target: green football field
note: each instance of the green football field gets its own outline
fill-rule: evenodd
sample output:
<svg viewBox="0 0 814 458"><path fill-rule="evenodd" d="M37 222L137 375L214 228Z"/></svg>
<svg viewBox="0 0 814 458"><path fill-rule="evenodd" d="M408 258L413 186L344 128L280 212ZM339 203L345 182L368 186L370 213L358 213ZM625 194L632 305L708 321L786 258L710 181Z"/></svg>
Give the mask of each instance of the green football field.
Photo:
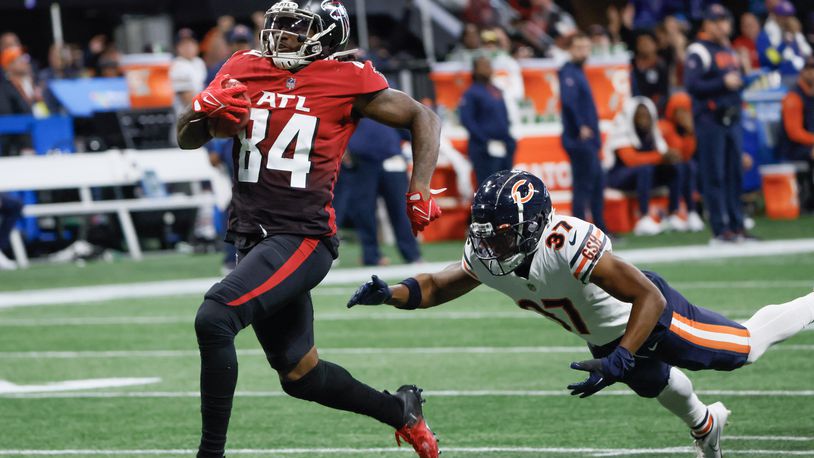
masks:
<svg viewBox="0 0 814 458"><path fill-rule="evenodd" d="M623 386L614 386L589 399L570 398L564 386L585 376L568 368L569 362L589 356L581 340L542 317L519 309L508 299L482 286L462 299L429 311L407 312L384 308L344 308L355 285L321 287L315 291L317 343L323 357L347 367L356 377L377 388L394 390L403 383L416 383L427 391L426 417L440 438L444 457L692 456L688 430L654 401L637 398ZM39 306L0 308L0 456L192 456L199 437L198 358L192 321L201 296L192 295ZM366 457L411 456L406 449L396 449L391 429L374 421L285 397L249 329L239 335L240 375L226 456L255 457ZM814 456L814 331L806 331L768 352L757 364L731 373L689 373L704 402L722 401L733 411L724 444L728 456ZM814 255L794 255L643 266L657 270L693 302L743 321L762 305L787 301L810 292L814 284ZM137 264L92 265L77 274L89 285L125 281L129 278L153 278L143 269L169 262L178 279L206 258L170 257ZM0 290L32 289L25 275L60 278L76 268L68 266L50 270L44 267L0 279ZM136 385L87 389L60 389L56 382L109 378L110 386L125 379ZM65 286L55 281L39 283L40 287Z"/></svg>

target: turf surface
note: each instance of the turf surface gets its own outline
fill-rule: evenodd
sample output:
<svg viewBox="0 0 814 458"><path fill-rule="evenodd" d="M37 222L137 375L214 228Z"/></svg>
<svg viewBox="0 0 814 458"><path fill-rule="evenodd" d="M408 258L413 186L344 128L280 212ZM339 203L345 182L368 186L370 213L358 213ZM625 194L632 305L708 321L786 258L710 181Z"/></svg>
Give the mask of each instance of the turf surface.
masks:
<svg viewBox="0 0 814 458"><path fill-rule="evenodd" d="M416 383L429 391L426 414L448 451L442 457L496 457L599 456L579 449L620 449L615 456L626 456L639 448L642 456L655 456L661 449L691 445L686 428L653 401L636 398L620 386L611 387L606 394L583 400L568 398L564 386L582 377L567 365L587 355L581 340L541 317L518 309L508 299L483 287L450 304L430 311L408 312L366 306L346 311L344 304L354 287L325 287L315 291L317 343L324 358L346 366L355 376L376 387L393 390L403 383ZM127 388L107 388L79 398L48 394L36 398L0 396L0 455L14 456L13 450L187 450L197 446L199 424L197 399L198 365L192 319L200 299L197 295L0 310L0 379L24 386L66 380L119 377L159 377L159 383ZM706 403L721 399L733 411L725 445L730 454L771 457L792 452L814 457L814 332L806 331L766 354L757 364L731 373L689 373L699 391L720 390L722 394L701 394ZM374 421L281 396L275 374L268 367L250 330L239 335L240 376L229 441L231 449L295 449L307 457L351 456L369 458L394 455L383 451L362 452L354 449L393 449L392 431ZM656 269L693 302L743 320L763 304L786 301L809 292L814 284L814 256L802 255L657 265ZM142 268L155 266L146 264L118 263L88 267L80 274L89 284L151 278ZM180 257L163 277L182 278L191 271L203 276ZM489 447L529 447L528 452L485 451ZM234 456L290 456L279 454L245 451ZM346 448L346 454L320 453L317 448ZM47 276L31 281L41 286L62 286L56 281L42 283ZM657 456L693 456L683 451ZM3 281L4 290L19 287Z"/></svg>
<svg viewBox="0 0 814 458"><path fill-rule="evenodd" d="M28 270L3 272L0 276L0 291L10 291L43 288L68 287L101 284L109 284L211 277L219 275L222 256L218 254L203 255L164 253L148 253L143 261L135 262L121 255L117 255L109 262L99 261L86 263L79 267L73 264L59 265L37 262ZM621 250L667 246L703 245L709 241L710 234L705 231L697 233L667 233L650 237L624 236L614 242L614 250ZM776 221L758 217L754 234L767 240L814 238L814 216L805 216L793 221ZM425 243L421 246L423 258L426 262L444 261L461 258L462 242ZM361 247L349 237L341 244L339 267L356 267L360 265ZM396 264L401 261L394 246L382 246L382 253Z"/></svg>

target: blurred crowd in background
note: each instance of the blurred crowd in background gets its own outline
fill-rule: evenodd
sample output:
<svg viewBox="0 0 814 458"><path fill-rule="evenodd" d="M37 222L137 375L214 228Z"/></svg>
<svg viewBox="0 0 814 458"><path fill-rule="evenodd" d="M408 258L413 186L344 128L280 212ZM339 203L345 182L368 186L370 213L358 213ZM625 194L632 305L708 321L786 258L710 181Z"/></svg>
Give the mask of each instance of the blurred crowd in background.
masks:
<svg viewBox="0 0 814 458"><path fill-rule="evenodd" d="M467 156L477 183L496 170L512 167L516 143L511 128L541 119L523 115L528 106L520 70L524 59L548 58L559 68L564 147L573 167L573 213L603 226L603 198L605 187L638 194L640 216L635 234L655 234L665 230L703 230L701 203L712 225L713 240L728 242L749 238L749 218L732 226L732 196L740 193L740 182L733 177L751 161L738 151L737 171L728 163L714 166L728 171L719 177L703 176L708 154L701 154L698 119L705 119L697 107L700 100L712 99L707 90L684 86L694 78L692 43L706 38L705 23L731 23L714 45L733 50L734 62L715 62L716 67L729 65L738 77L721 74L719 91L739 93L756 79L772 73L779 76L790 93L784 101L780 159L807 163L809 175L814 152L814 67L811 44L814 31L814 10L785 0L747 1L736 14L712 11L710 2L698 0L641 0L602 2L601 12L578 1L529 0L445 0L439 2L463 21L462 33L458 42L429 56L407 26L415 10L408 0L395 27L372 27L367 49L358 51L357 59L370 60L384 71L435 61L460 62L472 68L472 82L454 115L442 116L469 131ZM53 44L46 55L32 55L13 29L0 34L0 115L32 115L39 117L65 112L48 84L54 80L122 76L122 53L110 33L93 36L88 42ZM258 36L264 22L264 10L240 17L223 16L208 27L178 28L171 49L144 49L148 52L170 51L175 55L170 70L177 114L213 79L224 62L236 51L258 48ZM372 192L389 202L403 194L409 156L402 155L404 135L381 126L363 125L351 146L345 165L349 176L370 178L341 181L338 201ZM587 59L599 60L613 58L630 61L631 98L618 115L611 135L604 139L582 67ZM337 204L357 227L365 247L364 264L389 263L378 251L375 220L353 214L354 205ZM419 249L404 222L391 216L398 245L406 262L421 260ZM0 135L0 156L33 154L31 140L24 135ZM662 185L669 188L669 212L660 223L649 216L650 190ZM208 145L213 166L230 173L232 140L217 140ZM7 208L0 230L0 250L8 250L8 220L19 216L19 209L5 197L0 212ZM505 70L509 77L495 80L494 68ZM384 172L398 174L397 180L378 175ZM710 210L724 213L723 218L709 215ZM390 77L394 88L402 82ZM0 255L0 268L8 261ZM432 104L431 92L425 103Z"/></svg>

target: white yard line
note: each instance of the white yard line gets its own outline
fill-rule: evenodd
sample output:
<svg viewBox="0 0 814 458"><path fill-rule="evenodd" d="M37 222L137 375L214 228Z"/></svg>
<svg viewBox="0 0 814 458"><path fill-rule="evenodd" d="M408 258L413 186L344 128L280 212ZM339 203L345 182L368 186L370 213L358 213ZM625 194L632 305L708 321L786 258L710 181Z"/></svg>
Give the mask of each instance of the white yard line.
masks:
<svg viewBox="0 0 814 458"><path fill-rule="evenodd" d="M427 313L391 312L335 312L316 313L314 318L318 321L425 321L520 319L526 320L533 316L530 312L517 310L502 312L440 312L436 311ZM140 326L179 324L189 325L195 317L191 314L182 316L124 316L102 317L62 317L40 318L16 318L0 319L0 327L83 326L111 326L115 325ZM749 317L737 316L717 311L737 322L745 322ZM806 330L814 330L813 325Z"/></svg>
<svg viewBox="0 0 814 458"><path fill-rule="evenodd" d="M199 398L199 392L195 391L104 391L82 392L74 391L70 392L54 392L0 393L0 398L31 399L94 399L159 398L181 399L186 398ZM570 397L570 392L566 390L430 390L423 393L429 398L466 398L489 397ZM696 394L710 396L745 397L800 397L807 398L814 397L814 390L698 390ZM249 398L264 398L287 397L285 393L281 391L237 391L234 396ZM636 396L635 392L625 389L608 389L600 392L595 396ZM768 436L742 436L747 440L773 440ZM763 439L754 439L749 437L766 437Z"/></svg>
<svg viewBox="0 0 814 458"><path fill-rule="evenodd" d="M327 348L319 348L320 353L332 355L357 355L418 354L423 355L456 354L588 354L587 346L544 346L476 347L452 346L450 347L393 347L389 348L375 347ZM0 352L0 360L15 359L70 359L93 358L159 358L198 357L198 350L110 350L108 351L20 351ZM780 344L769 351L814 351L814 345L800 344ZM263 350L258 349L238 350L238 355L255 356L264 356Z"/></svg>
<svg viewBox="0 0 814 458"><path fill-rule="evenodd" d="M803 442L814 441L814 436L728 436L724 435L723 439L727 441L782 441Z"/></svg>
<svg viewBox="0 0 814 458"><path fill-rule="evenodd" d="M441 354L489 354L568 353L588 354L587 346L552 346L530 347L454 347L408 347L396 348L366 347L334 348L319 348L320 353L336 355L420 354L424 355ZM123 350L121 351L42 351L20 352L0 352L0 359L68 359L91 358L155 358L198 357L198 350ZM238 350L238 355L253 356L265 356L261 349Z"/></svg>
<svg viewBox="0 0 814 458"><path fill-rule="evenodd" d="M580 448L558 447L440 447L443 452L468 455L523 454L541 455L539 454L575 455L598 457L640 455L657 455L690 453L694 450L689 447L651 448ZM52 450L0 450L0 455L31 456L87 456L108 455L119 456L126 455L149 456L162 456L175 455L192 456L197 450L187 449L144 449L124 450L112 449L106 450L92 449ZM227 449L227 455L313 455L317 454L328 455L357 455L361 453L372 454L410 454L415 453L408 448L289 448L267 449ZM805 456L814 456L814 451L767 450L749 449L726 449L727 455Z"/></svg>
<svg viewBox="0 0 814 458"><path fill-rule="evenodd" d="M201 295L221 279L214 277L202 279L163 281L128 284L49 289L0 293L0 309L6 308L41 305L59 305L133 298L143 298L182 295ZM793 240L770 241L711 247L706 245L632 250L624 250L616 253L632 263L672 263L686 261L762 256L775 256L814 252L814 239L797 239ZM397 280L423 272L431 272L443 269L452 262L443 262L412 265L339 269L332 270L321 284L325 286L350 284L364 282L374 273L387 280ZM814 287L814 278L809 285Z"/></svg>

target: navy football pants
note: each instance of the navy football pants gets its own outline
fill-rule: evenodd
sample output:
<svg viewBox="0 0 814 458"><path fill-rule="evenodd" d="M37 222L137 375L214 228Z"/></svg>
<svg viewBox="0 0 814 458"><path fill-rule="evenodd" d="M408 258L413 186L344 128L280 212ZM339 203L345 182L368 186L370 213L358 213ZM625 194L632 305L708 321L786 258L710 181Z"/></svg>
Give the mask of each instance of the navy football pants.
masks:
<svg viewBox="0 0 814 458"><path fill-rule="evenodd" d="M635 366L622 381L640 396L652 398L658 396L667 384L671 366L692 370L715 370L730 371L743 366L746 362L750 351L748 330L743 326L715 312L693 305L677 291L668 285L664 279L652 272L643 272L662 293L667 302L667 306L656 328L642 347L637 353ZM621 338L602 346L588 346L594 357L600 358L608 355L617 347Z"/></svg>

